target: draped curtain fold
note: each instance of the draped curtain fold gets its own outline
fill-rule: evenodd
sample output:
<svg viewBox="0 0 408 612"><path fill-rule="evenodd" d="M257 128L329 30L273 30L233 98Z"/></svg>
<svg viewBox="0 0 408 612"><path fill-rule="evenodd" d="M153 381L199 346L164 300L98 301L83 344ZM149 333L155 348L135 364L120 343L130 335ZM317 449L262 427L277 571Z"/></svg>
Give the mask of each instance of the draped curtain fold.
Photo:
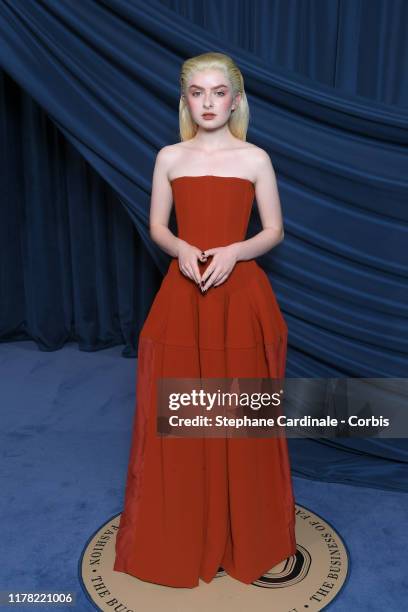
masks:
<svg viewBox="0 0 408 612"><path fill-rule="evenodd" d="M33 339L41 351L56 350L70 340L76 341L81 350L93 351L125 343L122 355L135 358L137 350L138 331L146 315L161 276L116 194L66 139L38 104L13 81L4 71L0 71L0 115L3 119L1 132L0 190L3 195L0 228L2 259L0 314L0 341Z"/></svg>
<svg viewBox="0 0 408 612"><path fill-rule="evenodd" d="M135 355L137 333L170 260L150 239L148 229L150 182L156 152L161 146L178 140L178 74L183 59L213 49L232 55L243 72L251 114L248 140L268 150L277 174L285 225L285 242L259 260L269 276L289 329L287 376L312 377L321 376L405 377L407 372L408 248L407 173L407 40L403 33L408 11L406 2L373 0L234 2L234 12L229 2L149 2L113 0L75 2L64 0L1 0L0 5L0 65L4 71L1 81L2 197L2 307L1 340L33 338L44 351L61 347L67 339L79 340L80 349L91 350L125 342L125 355ZM408 458L402 442L359 440L366 456L387 457L394 472L387 485L407 489L399 468ZM354 448L350 442L332 442L316 440L302 474L331 480L334 466L322 473L322 461L335 449ZM359 474L360 455L348 471L336 478L375 483L376 470L372 463ZM307 459L296 441L290 440L298 466ZM261 228L255 210L250 225L250 236Z"/></svg>

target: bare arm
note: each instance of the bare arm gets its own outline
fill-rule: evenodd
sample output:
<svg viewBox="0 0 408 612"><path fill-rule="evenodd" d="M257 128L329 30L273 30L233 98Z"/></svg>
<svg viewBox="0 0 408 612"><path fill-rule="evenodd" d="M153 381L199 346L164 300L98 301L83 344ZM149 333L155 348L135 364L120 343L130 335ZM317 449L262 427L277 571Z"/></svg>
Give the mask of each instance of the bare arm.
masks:
<svg viewBox="0 0 408 612"><path fill-rule="evenodd" d="M199 285L201 278L197 260L201 260L201 250L197 247L188 243L174 235L168 227L172 206L173 198L171 185L168 179L168 169L171 162L171 152L168 147L164 147L157 155L153 174L149 226L150 224L150 237L160 248L173 257L178 258L179 269L184 275Z"/></svg>
<svg viewBox="0 0 408 612"><path fill-rule="evenodd" d="M269 155L261 149L256 153L259 157L257 165L256 194L256 199L263 228L260 232L251 238L240 242L232 243L236 250L237 260L247 260L255 258L269 251L283 240L284 233L281 207L275 173Z"/></svg>
<svg viewBox="0 0 408 612"><path fill-rule="evenodd" d="M179 238L172 233L168 226L171 212L173 199L171 185L167 176L167 169L169 161L169 156L166 146L158 152L153 173L149 223L150 229L150 237L160 248L173 257L178 257L180 242Z"/></svg>

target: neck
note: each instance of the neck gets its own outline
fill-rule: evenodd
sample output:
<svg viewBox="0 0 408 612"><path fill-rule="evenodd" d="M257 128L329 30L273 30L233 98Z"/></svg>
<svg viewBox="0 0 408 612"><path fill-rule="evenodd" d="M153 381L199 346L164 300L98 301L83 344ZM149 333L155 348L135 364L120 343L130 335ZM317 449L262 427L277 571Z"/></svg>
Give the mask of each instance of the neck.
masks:
<svg viewBox="0 0 408 612"><path fill-rule="evenodd" d="M221 148L227 147L234 142L234 138L231 133L227 123L216 130L207 130L199 126L193 141L209 152L217 150Z"/></svg>

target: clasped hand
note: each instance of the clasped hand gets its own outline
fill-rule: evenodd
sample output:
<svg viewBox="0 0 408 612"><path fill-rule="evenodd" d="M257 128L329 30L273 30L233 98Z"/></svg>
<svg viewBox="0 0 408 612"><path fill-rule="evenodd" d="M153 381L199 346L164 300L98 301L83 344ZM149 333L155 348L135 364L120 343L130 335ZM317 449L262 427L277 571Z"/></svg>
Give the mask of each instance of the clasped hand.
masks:
<svg viewBox="0 0 408 612"><path fill-rule="evenodd" d="M227 279L234 267L237 261L237 246L233 244L223 247L217 247L203 251L181 240L178 257L180 271L199 285L203 293L207 291L209 287L219 285ZM197 262L205 263L210 255L214 258L201 276Z"/></svg>

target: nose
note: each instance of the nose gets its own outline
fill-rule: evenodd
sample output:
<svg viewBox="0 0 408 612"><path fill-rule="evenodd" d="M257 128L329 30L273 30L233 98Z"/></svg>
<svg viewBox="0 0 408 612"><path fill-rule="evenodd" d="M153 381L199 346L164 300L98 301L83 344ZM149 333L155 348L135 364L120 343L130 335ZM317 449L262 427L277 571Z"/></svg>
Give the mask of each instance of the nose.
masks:
<svg viewBox="0 0 408 612"><path fill-rule="evenodd" d="M212 105L211 98L211 94L205 94L204 101L204 107L207 108L211 107Z"/></svg>

